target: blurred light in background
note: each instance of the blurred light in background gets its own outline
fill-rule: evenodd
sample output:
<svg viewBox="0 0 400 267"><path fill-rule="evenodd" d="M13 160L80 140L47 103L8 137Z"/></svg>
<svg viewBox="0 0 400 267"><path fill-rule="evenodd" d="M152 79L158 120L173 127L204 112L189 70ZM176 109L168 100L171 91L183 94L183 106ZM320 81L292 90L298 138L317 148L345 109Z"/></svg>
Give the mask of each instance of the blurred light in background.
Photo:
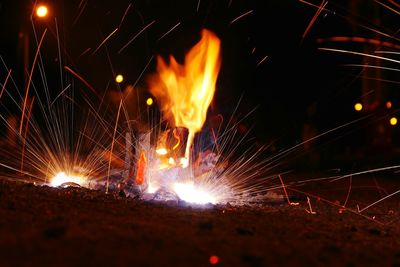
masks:
<svg viewBox="0 0 400 267"><path fill-rule="evenodd" d="M146 103L149 107L150 106L154 103L152 98L148 98L146 101Z"/></svg>
<svg viewBox="0 0 400 267"><path fill-rule="evenodd" d="M393 126L397 125L398 121L399 120L395 117L391 117L393 118L390 118L390 124Z"/></svg>
<svg viewBox="0 0 400 267"><path fill-rule="evenodd" d="M122 83L124 79L123 75L119 74L118 74L115 79L116 82L118 83Z"/></svg>
<svg viewBox="0 0 400 267"><path fill-rule="evenodd" d="M47 6L43 5L38 5L36 9L36 14L39 18L43 18L47 16L48 14L48 10Z"/></svg>
<svg viewBox="0 0 400 267"><path fill-rule="evenodd" d="M354 109L357 111L361 111L363 108L362 104L361 103L357 103L354 105Z"/></svg>

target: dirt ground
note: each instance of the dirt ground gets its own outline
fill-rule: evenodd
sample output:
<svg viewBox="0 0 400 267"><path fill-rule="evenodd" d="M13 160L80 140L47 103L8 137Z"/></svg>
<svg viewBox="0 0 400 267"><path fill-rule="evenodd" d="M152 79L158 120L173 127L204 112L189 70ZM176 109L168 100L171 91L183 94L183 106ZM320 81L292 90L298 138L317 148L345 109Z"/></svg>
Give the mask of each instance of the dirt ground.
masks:
<svg viewBox="0 0 400 267"><path fill-rule="evenodd" d="M395 197L369 209L364 213L365 217L347 210L341 210L333 204L324 202L323 198L311 198L311 204L317 214L307 213L308 205L305 195L299 198L299 206L291 206L286 203L239 207L219 206L204 208L185 207L158 203L148 203L118 195L106 195L100 192L77 188L60 189L17 182L0 181L0 266L212 266L210 259L217 266L400 266L400 254L399 199ZM354 188L347 206L353 206L357 203L365 206L377 199L376 194L364 190L359 195ZM343 197L334 190L328 190L332 199ZM322 195L324 188L315 184L315 193ZM325 185L325 189L333 187Z"/></svg>

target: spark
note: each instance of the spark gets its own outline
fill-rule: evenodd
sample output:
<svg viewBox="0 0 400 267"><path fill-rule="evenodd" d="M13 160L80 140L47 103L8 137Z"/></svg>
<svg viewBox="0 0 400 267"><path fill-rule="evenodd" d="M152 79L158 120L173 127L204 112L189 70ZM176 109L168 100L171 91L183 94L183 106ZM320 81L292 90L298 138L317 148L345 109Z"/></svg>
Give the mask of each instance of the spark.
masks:
<svg viewBox="0 0 400 267"><path fill-rule="evenodd" d="M306 1L304 0L299 0L299 2L303 3L318 9L321 7L319 6L314 4ZM324 11L331 12L329 13L335 14L335 12L331 11L328 9L324 8Z"/></svg>
<svg viewBox="0 0 400 267"><path fill-rule="evenodd" d="M393 0L388 0L388 2L389 2L399 8L400 8L400 4L399 4Z"/></svg>
<svg viewBox="0 0 400 267"><path fill-rule="evenodd" d="M0 100L6 87L8 81L11 75L12 70L11 69L9 70L4 83L3 84L2 89L0 93Z"/></svg>
<svg viewBox="0 0 400 267"><path fill-rule="evenodd" d="M393 196L400 193L400 190L396 191L382 198L377 201L376 201L371 204L360 210L359 209L359 213L361 213L375 205Z"/></svg>
<svg viewBox="0 0 400 267"><path fill-rule="evenodd" d="M64 69L68 71L76 77L88 87L93 93L97 94L96 90L81 76L77 73L67 66L64 66Z"/></svg>
<svg viewBox="0 0 400 267"><path fill-rule="evenodd" d="M111 36L117 32L119 28L117 28L113 30L100 44L93 52L92 55L93 55L106 43L109 38L111 38Z"/></svg>
<svg viewBox="0 0 400 267"><path fill-rule="evenodd" d="M120 28L123 22L124 21L127 14L132 5L132 3L130 3L126 9L119 24L119 27L117 28Z"/></svg>
<svg viewBox="0 0 400 267"><path fill-rule="evenodd" d="M282 188L284 192L286 199L289 205L292 205L295 206L300 204L297 202L291 202L288 195L285 185L281 176L282 175L278 175L278 179L279 178L282 185Z"/></svg>
<svg viewBox="0 0 400 267"><path fill-rule="evenodd" d="M345 201L343 205L343 208L345 208L349 199L352 187L352 184L353 176L350 176L349 179L349 186L346 197Z"/></svg>
<svg viewBox="0 0 400 267"><path fill-rule="evenodd" d="M381 5L391 11L397 14L398 15L400 15L400 12L387 5L382 3L382 2L375 0L375 2Z"/></svg>
<svg viewBox="0 0 400 267"><path fill-rule="evenodd" d="M400 55L400 52L390 51L375 51L375 53L389 54ZM400 50L400 45L399 48Z"/></svg>
<svg viewBox="0 0 400 267"><path fill-rule="evenodd" d="M197 13L199 11L199 7L200 7L201 0L198 0L196 11Z"/></svg>
<svg viewBox="0 0 400 267"><path fill-rule="evenodd" d="M19 134L22 135L22 133L23 121L25 116L25 112L27 101L29 94L29 90L32 79L33 72L35 68L37 59L39 54L40 48L41 46L47 31L47 28L46 28L43 33L37 48L36 51L32 67L30 72L24 100L23 105L21 119L19 131Z"/></svg>
<svg viewBox="0 0 400 267"><path fill-rule="evenodd" d="M261 65L268 57L268 55L267 55L259 61L256 66L257 67Z"/></svg>
<svg viewBox="0 0 400 267"><path fill-rule="evenodd" d="M86 7L88 2L88 0L85 0L87 1L81 0L78 7L80 9L78 14L76 18L74 20L72 24L74 26L78 21ZM83 2L83 1L84 1L84 5Z"/></svg>
<svg viewBox="0 0 400 267"><path fill-rule="evenodd" d="M359 64L346 64L343 66L354 67L370 68L374 68L384 70L400 72L400 69L394 68L384 67L375 65Z"/></svg>
<svg viewBox="0 0 400 267"><path fill-rule="evenodd" d="M29 121L31 117L32 111L33 106L35 98L33 97L28 110L27 118L27 122L25 125L25 129L22 142L21 155L21 162L20 167L21 173L23 170L24 161L25 151L26 139L29 126Z"/></svg>
<svg viewBox="0 0 400 267"><path fill-rule="evenodd" d="M177 24L173 26L173 27L160 37L157 41L159 41L169 34L179 26L180 26L181 22L178 22Z"/></svg>
<svg viewBox="0 0 400 267"><path fill-rule="evenodd" d="M253 12L253 10L250 10L248 11L232 20L230 23L231 24L232 24L246 16L252 14Z"/></svg>
<svg viewBox="0 0 400 267"><path fill-rule="evenodd" d="M395 44L390 42L378 40L379 39L374 39L362 37L352 36L354 37L344 36L336 36L332 37L326 38L321 38L317 39L317 43L336 42L349 42L362 43L366 43L375 45L380 46L384 46L389 48L400 49L400 45Z"/></svg>
<svg viewBox="0 0 400 267"><path fill-rule="evenodd" d="M91 52L89 51L93 49L89 47L90 48L88 48L81 53L78 57L78 60L80 58L89 52Z"/></svg>
<svg viewBox="0 0 400 267"><path fill-rule="evenodd" d="M391 62L400 64L400 62L399 60L395 60L393 59L380 56L373 55L365 53L358 52L346 50L337 49L327 48L321 47L323 48L317 48L320 50L334 52L350 54L357 55L374 58L383 60Z"/></svg>
<svg viewBox="0 0 400 267"><path fill-rule="evenodd" d="M307 202L309 206L309 210L307 209L305 210L309 213L315 215L316 213L317 212L313 211L310 200L310 199L307 195Z"/></svg>
<svg viewBox="0 0 400 267"><path fill-rule="evenodd" d="M113 150L115 142L115 137L117 129L119 117L120 116L120 112L122 105L123 102L122 99L120 101L118 110L115 124L113 136L111 146L110 152L110 156L108 164L107 176L106 187L106 194L108 193L109 187L110 170L111 166L111 161L113 153Z"/></svg>
<svg viewBox="0 0 400 267"><path fill-rule="evenodd" d="M54 99L50 105L51 106L53 106L56 101L57 101L59 97L65 93L71 86L71 84L70 84L64 88Z"/></svg>
<svg viewBox="0 0 400 267"><path fill-rule="evenodd" d="M119 54L127 47L142 33L157 21L154 20L148 24L141 30L131 39L118 51L118 55Z"/></svg>
<svg viewBox="0 0 400 267"><path fill-rule="evenodd" d="M313 17L306 28L302 36L303 41L304 39L308 33L312 26L313 25L320 14L325 8L329 1L323 0L317 10Z"/></svg>

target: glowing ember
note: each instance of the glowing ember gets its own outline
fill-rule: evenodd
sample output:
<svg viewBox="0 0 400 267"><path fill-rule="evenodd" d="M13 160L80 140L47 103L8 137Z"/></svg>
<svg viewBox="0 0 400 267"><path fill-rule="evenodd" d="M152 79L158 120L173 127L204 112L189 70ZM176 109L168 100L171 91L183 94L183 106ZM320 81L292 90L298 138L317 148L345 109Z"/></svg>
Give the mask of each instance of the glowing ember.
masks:
<svg viewBox="0 0 400 267"><path fill-rule="evenodd" d="M206 118L208 108L213 98L215 90L215 86L220 66L220 40L211 32L207 30L203 30L201 40L186 54L184 65L180 65L171 55L169 65L160 57L157 58L157 66L158 76L150 81L150 90L157 99L161 107L164 117L174 123L175 127L182 127L187 128L189 132L185 152L185 158L183 167L188 167L190 148L194 138L195 133L201 130Z"/></svg>
<svg viewBox="0 0 400 267"><path fill-rule="evenodd" d="M217 201L215 197L212 196L207 192L203 190L196 188L193 183L175 183L174 186L174 190L176 194L177 194L179 198L187 202L198 204L208 204L206 203L216 204Z"/></svg>
<svg viewBox="0 0 400 267"><path fill-rule="evenodd" d="M53 177L50 183L51 186L56 187L68 183L74 183L82 186L83 185L87 182L86 181L85 177L81 176L72 175L68 175L64 172L60 172L55 176Z"/></svg>

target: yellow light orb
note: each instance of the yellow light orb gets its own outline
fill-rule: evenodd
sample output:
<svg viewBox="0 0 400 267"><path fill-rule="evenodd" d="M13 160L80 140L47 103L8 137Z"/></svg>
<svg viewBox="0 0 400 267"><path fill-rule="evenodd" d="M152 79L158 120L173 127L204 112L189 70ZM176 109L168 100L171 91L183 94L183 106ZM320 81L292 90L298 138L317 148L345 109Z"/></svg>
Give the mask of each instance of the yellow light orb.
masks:
<svg viewBox="0 0 400 267"><path fill-rule="evenodd" d="M393 126L397 125L398 121L399 120L395 117L391 117L393 118L390 118L390 124Z"/></svg>
<svg viewBox="0 0 400 267"><path fill-rule="evenodd" d="M386 108L389 109L392 107L392 102L391 101L387 101L386 104Z"/></svg>
<svg viewBox="0 0 400 267"><path fill-rule="evenodd" d="M153 99L152 98L148 98L146 101L146 103L149 107L150 106L153 104Z"/></svg>
<svg viewBox="0 0 400 267"><path fill-rule="evenodd" d="M115 81L118 83L122 83L124 79L123 75L120 74L116 76Z"/></svg>
<svg viewBox="0 0 400 267"><path fill-rule="evenodd" d="M48 12L48 8L44 5L39 5L36 10L36 15L41 18L43 18L47 16Z"/></svg>
<svg viewBox="0 0 400 267"><path fill-rule="evenodd" d="M354 105L354 109L357 111L361 111L363 108L362 104L361 103L357 103Z"/></svg>

